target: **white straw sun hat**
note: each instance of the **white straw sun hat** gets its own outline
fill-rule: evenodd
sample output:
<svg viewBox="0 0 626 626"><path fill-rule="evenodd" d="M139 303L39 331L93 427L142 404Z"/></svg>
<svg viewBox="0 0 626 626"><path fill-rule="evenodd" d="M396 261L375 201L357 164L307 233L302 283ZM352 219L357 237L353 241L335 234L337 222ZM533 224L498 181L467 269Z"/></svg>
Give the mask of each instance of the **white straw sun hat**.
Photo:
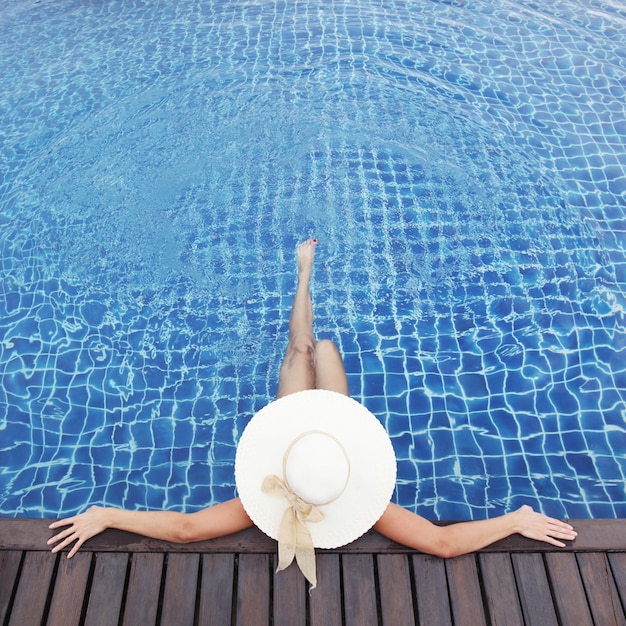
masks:
<svg viewBox="0 0 626 626"><path fill-rule="evenodd" d="M237 449L235 464L236 485L243 507L256 526L269 536L279 541L279 570L290 564L294 556L307 579L315 586L314 548L335 548L352 542L369 530L383 514L391 498L396 478L396 460L388 434L374 415L361 404L342 394L321 390L310 390L288 395L269 404L255 415L244 430Z"/></svg>

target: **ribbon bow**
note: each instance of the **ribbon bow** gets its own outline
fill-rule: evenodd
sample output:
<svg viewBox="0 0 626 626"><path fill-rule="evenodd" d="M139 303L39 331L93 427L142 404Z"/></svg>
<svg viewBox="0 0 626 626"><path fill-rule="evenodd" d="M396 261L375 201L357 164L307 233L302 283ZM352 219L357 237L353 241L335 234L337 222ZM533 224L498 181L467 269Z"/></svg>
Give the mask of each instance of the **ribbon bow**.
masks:
<svg viewBox="0 0 626 626"><path fill-rule="evenodd" d="M278 545L278 555L279 559L277 571L281 571L291 564L295 556L296 562L305 577L311 584L311 589L316 588L316 570L314 546L311 535L306 525L307 522L318 522L324 519L324 515L313 505L305 501L294 493L286 482L275 475L266 476L262 484L263 492L286 498L289 504L283 515L279 532Z"/></svg>

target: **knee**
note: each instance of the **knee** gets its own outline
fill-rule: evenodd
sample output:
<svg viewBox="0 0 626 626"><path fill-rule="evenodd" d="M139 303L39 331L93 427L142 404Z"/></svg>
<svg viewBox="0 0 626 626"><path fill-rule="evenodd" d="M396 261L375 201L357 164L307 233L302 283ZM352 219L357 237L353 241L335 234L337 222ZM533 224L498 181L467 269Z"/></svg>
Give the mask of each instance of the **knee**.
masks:
<svg viewBox="0 0 626 626"><path fill-rule="evenodd" d="M316 360L328 360L326 359L339 356L339 351L333 341L326 339L318 341L315 345L315 352Z"/></svg>
<svg viewBox="0 0 626 626"><path fill-rule="evenodd" d="M307 356L312 359L315 353L316 347L316 343L314 337L308 334L300 334L292 337L290 340L287 351L290 356L303 355Z"/></svg>

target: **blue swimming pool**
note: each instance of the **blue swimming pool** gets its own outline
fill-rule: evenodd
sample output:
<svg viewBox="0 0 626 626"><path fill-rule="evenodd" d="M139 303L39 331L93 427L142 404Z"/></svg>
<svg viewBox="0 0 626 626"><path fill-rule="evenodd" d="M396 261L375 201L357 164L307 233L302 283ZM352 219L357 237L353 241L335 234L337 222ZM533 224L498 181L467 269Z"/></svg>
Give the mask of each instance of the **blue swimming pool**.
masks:
<svg viewBox="0 0 626 626"><path fill-rule="evenodd" d="M351 392L378 416L392 437L399 468L396 501L432 519L479 519L528 503L559 518L626 516L626 5L592 0L533 2L394 0L253 1L5 0L0 7L0 268L0 515L50 517L75 513L90 504L191 511L234 496L233 461L238 438L251 415L274 397L293 290L295 244L310 235L320 239L312 287L319 335L335 339L345 356Z"/></svg>

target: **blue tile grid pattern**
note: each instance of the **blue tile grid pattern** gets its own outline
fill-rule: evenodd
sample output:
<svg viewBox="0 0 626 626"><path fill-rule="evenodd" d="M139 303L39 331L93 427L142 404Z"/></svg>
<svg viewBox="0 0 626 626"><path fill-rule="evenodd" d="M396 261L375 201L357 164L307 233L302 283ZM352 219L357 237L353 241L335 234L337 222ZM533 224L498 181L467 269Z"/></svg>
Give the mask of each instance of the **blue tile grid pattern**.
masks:
<svg viewBox="0 0 626 626"><path fill-rule="evenodd" d="M626 6L597 0L495 2L443 0L165 1L3 0L0 17L0 515L48 517L71 515L89 504L190 511L235 496L233 465L237 440L252 414L274 398L295 281L294 249L298 241L312 235L320 239L312 285L318 336L335 340L344 354L351 394L377 415L391 436L399 463L395 501L431 519L481 519L527 504L560 518L626 516Z"/></svg>

